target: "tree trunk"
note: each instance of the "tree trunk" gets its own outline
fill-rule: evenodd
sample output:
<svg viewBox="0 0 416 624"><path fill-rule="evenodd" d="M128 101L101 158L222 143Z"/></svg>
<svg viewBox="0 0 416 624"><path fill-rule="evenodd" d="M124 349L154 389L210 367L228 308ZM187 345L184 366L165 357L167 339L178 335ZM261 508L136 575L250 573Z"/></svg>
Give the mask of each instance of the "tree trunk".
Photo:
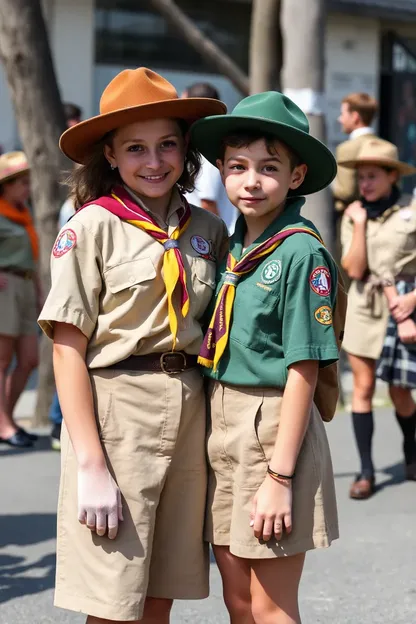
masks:
<svg viewBox="0 0 416 624"><path fill-rule="evenodd" d="M280 14L281 0L253 0L253 4L251 20L250 47L250 93L257 93L276 89L280 89L280 74L282 66L282 39L280 27Z"/></svg>
<svg viewBox="0 0 416 624"><path fill-rule="evenodd" d="M325 27L326 23L325 10L326 0L282 0L282 18L281 22L284 52L283 84L285 93L298 104L307 115L310 123L311 134L322 141L326 142L326 132L324 110L324 70L325 48ZM329 188L307 198L305 214L312 219L319 229L326 244L330 250L334 252L335 242L332 197Z"/></svg>
<svg viewBox="0 0 416 624"><path fill-rule="evenodd" d="M49 291L50 283L49 258L56 235L59 208L65 196L65 189L59 184L63 168L69 169L69 162L61 153L58 146L58 140L61 133L65 128L65 121L52 61L46 29L39 0L0 0L0 57L3 63L11 92L14 109L24 150L31 165L32 195L35 211L35 219L40 239L40 274L45 294ZM44 337L41 342L41 357L39 371L38 399L35 417L35 424L47 423L49 407L54 387L51 352L51 346Z"/></svg>
<svg viewBox="0 0 416 624"><path fill-rule="evenodd" d="M174 27L176 32L203 57L205 61L221 74L227 77L234 85L239 90L245 95L249 95L249 81L247 77L234 62L211 41L200 30L186 15L176 4L173 0L150 0L150 4Z"/></svg>

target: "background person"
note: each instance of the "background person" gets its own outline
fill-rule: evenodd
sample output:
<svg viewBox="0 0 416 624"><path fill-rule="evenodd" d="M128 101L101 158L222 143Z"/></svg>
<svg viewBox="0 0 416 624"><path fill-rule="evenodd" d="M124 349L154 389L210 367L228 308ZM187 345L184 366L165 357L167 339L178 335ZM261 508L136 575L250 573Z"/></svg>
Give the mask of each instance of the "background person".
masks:
<svg viewBox="0 0 416 624"><path fill-rule="evenodd" d="M338 164L357 172L361 199L350 204L344 213L341 230L343 254L342 265L351 280L343 348L347 352L353 374L352 420L355 438L361 462L360 472L350 488L350 498L367 499L375 492L375 479L372 455L372 440L374 427L372 401L374 395L377 360L381 357L378 373L389 385L389 392L396 410L396 417L404 437L405 470L406 478L416 480L415 405L410 392L415 385L416 356L410 347L416 340L416 326L412 316L415 306L414 279L416 272L416 205L403 200L398 186L399 176L416 175L416 168L399 161L397 148L393 144L374 137L363 146L356 160L342 161ZM393 317L386 332L390 306Z"/></svg>
<svg viewBox="0 0 416 624"><path fill-rule="evenodd" d="M31 446L37 436L27 433L14 422L12 417L14 408L32 371L38 366L38 347L36 317L42 304L41 288L36 269L39 252L38 239L31 214L27 204L30 196L29 164L23 152L9 152L0 156L0 442L19 447ZM16 359L16 366L8 373L14 355Z"/></svg>

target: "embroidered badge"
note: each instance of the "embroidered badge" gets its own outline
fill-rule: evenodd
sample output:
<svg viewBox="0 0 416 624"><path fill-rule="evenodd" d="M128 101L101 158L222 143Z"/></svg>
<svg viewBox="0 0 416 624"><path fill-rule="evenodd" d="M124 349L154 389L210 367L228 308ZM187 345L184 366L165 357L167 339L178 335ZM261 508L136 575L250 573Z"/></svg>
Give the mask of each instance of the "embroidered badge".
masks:
<svg viewBox="0 0 416 624"><path fill-rule="evenodd" d="M282 271L282 264L280 260L269 260L264 267L261 274L261 279L263 283L269 285L275 283L280 279Z"/></svg>
<svg viewBox="0 0 416 624"><path fill-rule="evenodd" d="M190 240L192 248L202 257L206 259L214 260L212 249L212 245L211 241L209 241L198 235L193 235Z"/></svg>
<svg viewBox="0 0 416 624"><path fill-rule="evenodd" d="M57 258L61 257L72 249L76 246L77 238L75 231L71 229L66 229L61 232L56 241L53 247L53 256Z"/></svg>
<svg viewBox="0 0 416 624"><path fill-rule="evenodd" d="M320 324L327 325L331 325L332 323L332 311L330 307L325 305L326 306L321 306L317 308L314 314L315 318Z"/></svg>
<svg viewBox="0 0 416 624"><path fill-rule="evenodd" d="M331 291L331 276L328 268L323 266L319 266L313 270L310 276L309 281L312 290L317 294L321 296L328 296Z"/></svg>

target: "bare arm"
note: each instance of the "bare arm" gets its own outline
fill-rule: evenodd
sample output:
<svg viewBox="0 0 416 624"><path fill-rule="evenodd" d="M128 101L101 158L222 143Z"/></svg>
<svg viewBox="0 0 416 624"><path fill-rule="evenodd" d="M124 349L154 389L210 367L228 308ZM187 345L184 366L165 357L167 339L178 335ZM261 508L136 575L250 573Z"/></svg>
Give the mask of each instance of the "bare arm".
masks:
<svg viewBox="0 0 416 624"><path fill-rule="evenodd" d="M341 261L342 266L350 278L356 280L362 280L364 277L368 268L366 236L367 213L358 201L352 204L346 209L345 214L352 219L354 226L352 239L350 248Z"/></svg>
<svg viewBox="0 0 416 624"><path fill-rule="evenodd" d="M289 368L288 379L283 395L278 433L272 457L270 463L270 468L277 473L291 477L294 473L299 452L309 423L310 413L318 376L319 362L310 360L295 363ZM289 534L292 529L292 490L291 479L280 478L276 480L267 475L254 498L251 516L251 525L257 538L269 540L273 534L280 540L284 529Z"/></svg>
<svg viewBox="0 0 416 624"><path fill-rule="evenodd" d="M201 207L206 210L218 216L219 216L219 214L217 205L216 201L211 200L201 199Z"/></svg>

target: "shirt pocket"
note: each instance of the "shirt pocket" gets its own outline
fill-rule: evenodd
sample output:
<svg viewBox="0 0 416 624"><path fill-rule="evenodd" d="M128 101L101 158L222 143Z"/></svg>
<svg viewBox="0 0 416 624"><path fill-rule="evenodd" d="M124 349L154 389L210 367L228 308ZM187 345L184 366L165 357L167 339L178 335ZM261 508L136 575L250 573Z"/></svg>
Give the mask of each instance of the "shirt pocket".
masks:
<svg viewBox="0 0 416 624"><path fill-rule="evenodd" d="M399 217L396 223L395 228L396 236L393 242L397 247L400 251L413 251L415 247L416 237L416 219L413 217L407 220Z"/></svg>
<svg viewBox="0 0 416 624"><path fill-rule="evenodd" d="M277 308L280 297L280 292L265 289L257 285L251 284L242 284L237 287L236 299L234 305L230 338L248 348L258 352L264 352L268 339L270 333L275 331L274 324L277 323Z"/></svg>
<svg viewBox="0 0 416 624"><path fill-rule="evenodd" d="M191 268L192 278L192 287L193 293L190 293L192 310L194 318L198 319L202 317L213 295L216 283L215 278L216 270L216 266L214 262L197 257L192 260Z"/></svg>
<svg viewBox="0 0 416 624"><path fill-rule="evenodd" d="M146 289L151 285L150 281L156 277L156 270L151 259L147 257L121 263L110 268L104 272L104 278L107 286L111 293L115 295L127 290L127 289L136 291Z"/></svg>

